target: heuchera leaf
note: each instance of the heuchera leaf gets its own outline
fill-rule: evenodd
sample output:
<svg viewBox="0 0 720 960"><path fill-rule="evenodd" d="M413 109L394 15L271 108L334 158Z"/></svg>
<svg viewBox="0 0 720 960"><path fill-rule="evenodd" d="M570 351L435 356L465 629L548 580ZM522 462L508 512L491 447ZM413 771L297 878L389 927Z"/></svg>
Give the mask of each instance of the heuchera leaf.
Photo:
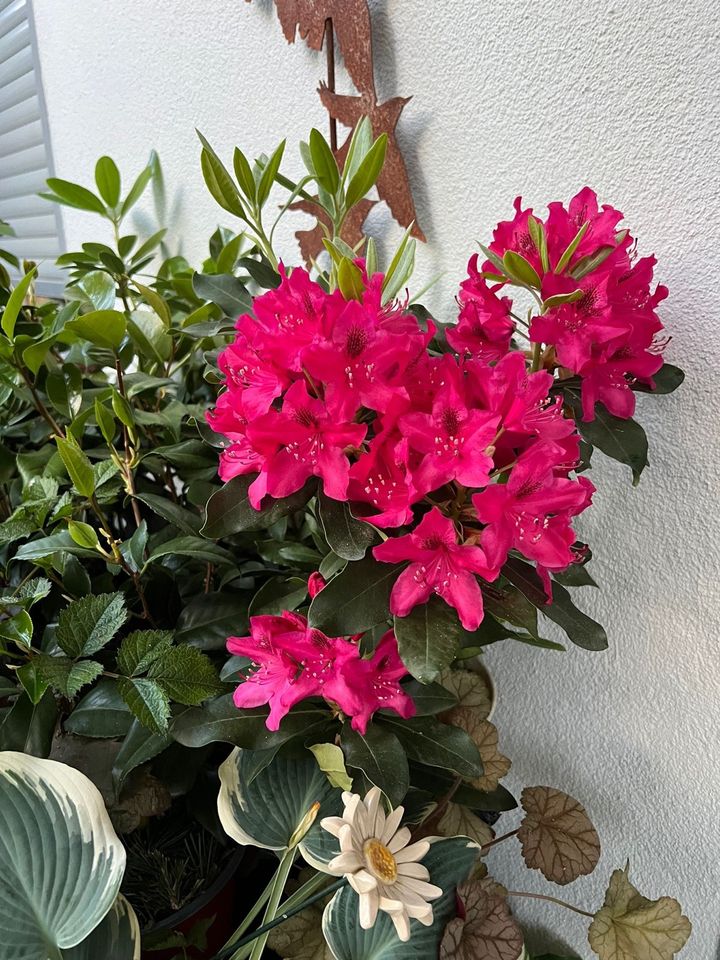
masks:
<svg viewBox="0 0 720 960"><path fill-rule="evenodd" d="M561 885L568 883L593 871L598 862L601 851L599 837L584 808L576 799L554 788L541 786L523 789L520 802L526 813L518 832L524 859L529 868L540 870L547 879Z"/></svg>

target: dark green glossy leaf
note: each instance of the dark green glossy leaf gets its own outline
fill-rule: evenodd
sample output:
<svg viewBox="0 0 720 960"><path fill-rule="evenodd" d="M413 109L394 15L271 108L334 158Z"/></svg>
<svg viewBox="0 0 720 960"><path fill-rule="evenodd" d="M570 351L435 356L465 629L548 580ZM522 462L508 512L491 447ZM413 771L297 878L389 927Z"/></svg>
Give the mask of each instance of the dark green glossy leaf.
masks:
<svg viewBox="0 0 720 960"><path fill-rule="evenodd" d="M420 716L437 714L451 709L457 702L455 695L439 683L422 683L414 678L403 682L402 686L406 693L412 698L416 708L416 715Z"/></svg>
<svg viewBox="0 0 720 960"><path fill-rule="evenodd" d="M683 370L678 367L668 363L664 363L660 370L653 376L654 388L642 383L638 383L633 386L633 389L639 392L645 392L657 395L666 395L672 393L684 382L685 374Z"/></svg>
<svg viewBox="0 0 720 960"><path fill-rule="evenodd" d="M249 612L250 616L267 615L280 615L286 610L293 611L304 602L307 596L307 581L298 577L275 577L266 581L253 597L249 606Z"/></svg>
<svg viewBox="0 0 720 960"><path fill-rule="evenodd" d="M425 604L416 606L406 617L394 617L394 625L400 656L411 674L422 682L427 683L437 678L441 672L449 666L456 657L461 644L463 631L455 609L449 606L440 597L434 596Z"/></svg>
<svg viewBox="0 0 720 960"><path fill-rule="evenodd" d="M393 584L401 570L400 566L376 562L369 553L363 560L349 563L313 600L309 612L310 623L330 636L344 636L363 632L389 618L389 599Z"/></svg>
<svg viewBox="0 0 720 960"><path fill-rule="evenodd" d="M573 389L564 392L574 411L578 428L584 439L609 457L631 468L634 487L638 484L643 470L648 464L648 441L644 429L633 419L623 419L613 416L600 402L595 405L595 419L590 422L584 422L581 417L581 406L579 396Z"/></svg>
<svg viewBox="0 0 720 960"><path fill-rule="evenodd" d="M24 753L43 758L49 756L58 715L58 708L52 692L48 689L37 704L33 704L25 692L20 695L0 726L0 750L10 750Z"/></svg>
<svg viewBox="0 0 720 960"><path fill-rule="evenodd" d="M124 737L128 732L133 722L133 717L127 705L119 695L116 680L105 678L99 681L89 692L82 697L64 724L65 729L74 734L94 738L115 738Z"/></svg>
<svg viewBox="0 0 720 960"><path fill-rule="evenodd" d="M217 304L227 316L234 319L240 315L250 312L252 307L252 299L241 281L232 274L210 274L194 273L193 278L193 289L197 296L207 301Z"/></svg>
<svg viewBox="0 0 720 960"><path fill-rule="evenodd" d="M451 770L468 780L482 775L483 767L477 747L464 730L451 725L442 723L430 717L415 717L408 720L383 715L377 717L376 722L394 733L403 745L409 759L418 761L430 766Z"/></svg>
<svg viewBox="0 0 720 960"><path fill-rule="evenodd" d="M398 738L389 730L382 727L376 723L371 723L364 734L354 730L347 721L341 730L341 745L346 762L349 767L361 770L371 783L380 787L394 807L401 803L409 787L409 770L405 752Z"/></svg>
<svg viewBox="0 0 720 960"><path fill-rule="evenodd" d="M352 516L348 503L334 500L321 493L319 497L320 515L326 539L332 550L340 557L347 560L355 561L363 558L368 548L378 541L377 533L372 525Z"/></svg>
<svg viewBox="0 0 720 960"><path fill-rule="evenodd" d="M138 720L134 720L117 756L113 768L113 778L119 790L125 779L132 770L155 757L174 742L169 733L154 732L146 727Z"/></svg>
<svg viewBox="0 0 720 960"><path fill-rule="evenodd" d="M175 638L176 642L190 644L203 650L215 650L224 649L228 636L244 636L248 630L248 608L247 599L237 594L222 592L212 592L194 597L181 612L176 625Z"/></svg>
<svg viewBox="0 0 720 960"><path fill-rule="evenodd" d="M278 520L302 508L314 493L316 483L311 480L299 491L281 500L265 498L260 510L255 510L249 502L248 489L256 475L245 475L233 478L211 497L207 504L207 517L201 532L208 539L217 539L241 532L252 532L269 528Z"/></svg>

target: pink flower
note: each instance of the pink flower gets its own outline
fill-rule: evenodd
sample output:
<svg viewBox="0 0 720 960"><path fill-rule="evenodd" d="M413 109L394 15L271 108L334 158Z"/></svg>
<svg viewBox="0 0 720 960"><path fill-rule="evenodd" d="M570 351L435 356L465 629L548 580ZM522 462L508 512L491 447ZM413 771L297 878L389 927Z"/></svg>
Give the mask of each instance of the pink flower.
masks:
<svg viewBox="0 0 720 960"><path fill-rule="evenodd" d="M562 203L554 202L548 204L548 216L546 222L547 244L550 264L553 268L558 262L585 222L589 224L566 269L570 269L579 260L584 256L595 253L600 247L607 246L615 247L617 227L623 216L621 212L608 205L599 208L595 192L586 185L571 200L566 211Z"/></svg>
<svg viewBox="0 0 720 960"><path fill-rule="evenodd" d="M487 525L482 534L482 545L490 563L499 567L504 563L510 550L514 548L528 558L549 569L565 569L574 559L570 549L576 538L570 526L570 518L588 505L594 488L584 477L574 481L555 475L559 460L564 456L563 448L553 443L536 443L522 455L510 472L507 484L495 483L471 498L479 520Z"/></svg>
<svg viewBox="0 0 720 960"><path fill-rule="evenodd" d="M468 264L469 278L461 284L459 298L461 307L458 325L446 328L446 340L461 356L466 355L488 362L498 359L508 351L515 324L509 313L511 302L509 298L496 296L478 272L478 255L474 254Z"/></svg>
<svg viewBox="0 0 720 960"><path fill-rule="evenodd" d="M230 653L249 656L255 665L234 692L234 703L241 709L269 703L271 709L265 725L271 730L277 730L282 719L294 705L309 697L320 696L351 718L353 727L363 733L374 712L379 709L391 709L405 717L412 716L416 710L413 701L401 688L398 682L407 672L399 656L393 631L386 633L372 657L366 660L361 658L358 644L344 638L330 638L318 630L309 627L306 618L286 611L282 616L258 616L250 618L251 636L242 638L229 637L227 646Z"/></svg>
<svg viewBox="0 0 720 960"><path fill-rule="evenodd" d="M316 571L311 573L308 579L308 594L312 600L326 585L326 582L323 576L318 572Z"/></svg>
<svg viewBox="0 0 720 960"><path fill-rule="evenodd" d="M235 341L223 350L218 357L218 364L221 371L225 376L227 385L233 393L241 391L243 405L248 414L253 417L266 413L274 399L278 397L290 381L282 371L278 371L262 358L244 335L238 335ZM249 320L253 323L252 318L240 318L240 321Z"/></svg>
<svg viewBox="0 0 720 960"><path fill-rule="evenodd" d="M523 256L533 267L538 274L542 275L543 270L539 253L530 235L528 223L529 219L532 214L532 208L522 209L522 199L519 195L514 202L515 215L512 220L499 222L493 233L493 239L489 246L501 259L506 251L511 250ZM498 268L488 259L482 265L482 271L494 274L498 274Z"/></svg>
<svg viewBox="0 0 720 960"><path fill-rule="evenodd" d="M413 474L413 481L421 494L436 489L453 479L466 486L482 487L487 484L493 461L488 449L495 439L499 418L493 414L469 406L463 394L461 375L456 365L448 365L447 379L437 392L430 413L409 413L400 418L399 427L411 447L423 456L419 466Z"/></svg>
<svg viewBox="0 0 720 960"><path fill-rule="evenodd" d="M399 576L393 587L390 602L391 613L404 617L417 605L426 602L434 592L456 609L463 626L470 631L477 629L483 618L482 595L475 574L479 574L487 580L496 579L499 570L491 568L482 549L476 546L459 545L452 520L442 515L439 509L434 507L410 534L388 540L373 549L374 557L382 562L399 563L408 560L413 561Z"/></svg>
<svg viewBox="0 0 720 960"><path fill-rule="evenodd" d="M347 405L336 398L325 401L310 396L304 381L296 381L285 394L281 412L273 410L248 425L247 436L254 448L273 446L276 450L265 457L258 477L249 488L251 504L257 509L265 491L274 498L282 498L300 489L310 476L322 477L324 491L328 497L339 500L346 500L350 465L345 451L362 443L367 430L366 425L349 422Z"/></svg>
<svg viewBox="0 0 720 960"><path fill-rule="evenodd" d="M351 712L340 704L344 713L352 716L352 728L365 735L369 721L376 710L383 709L393 710L405 719L415 715L416 709L413 699L401 688L399 680L408 673L399 655L395 635L392 630L388 630L381 639L371 658L352 660L344 664L342 668L345 678L356 699L357 704Z"/></svg>

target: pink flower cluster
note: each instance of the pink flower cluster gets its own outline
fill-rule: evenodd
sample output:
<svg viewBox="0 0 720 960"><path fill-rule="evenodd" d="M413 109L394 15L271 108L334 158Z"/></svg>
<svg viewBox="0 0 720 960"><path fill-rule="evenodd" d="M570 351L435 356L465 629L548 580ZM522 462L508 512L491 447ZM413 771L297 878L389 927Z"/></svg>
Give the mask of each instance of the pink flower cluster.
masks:
<svg viewBox="0 0 720 960"><path fill-rule="evenodd" d="M543 366L562 368L581 377L583 420L593 420L598 400L613 414L624 419L633 415L636 400L631 388L635 380L652 385L652 378L662 365L661 353L666 343L659 336L663 328L655 309L668 293L662 284L652 289L654 257L636 259L634 241L627 231L617 232L622 213L607 205L599 209L595 193L586 187L571 200L566 210L561 202L549 203L547 220L541 221L516 198L514 219L497 224L489 250L502 259L508 250L523 257L540 278L539 299L552 305L530 317L529 340L544 347ZM498 275L498 265L488 258L478 272L478 256L469 261L469 278L461 285L459 325L446 337L455 350L490 362L508 353L517 326L510 313L512 302L498 293L505 290L505 280ZM545 236L546 257L531 234L531 216ZM572 254L563 265L563 255L582 229L582 236ZM549 298L576 297L561 303Z"/></svg>
<svg viewBox="0 0 720 960"><path fill-rule="evenodd" d="M374 711L389 708L405 718L415 715L415 704L398 682L408 673L399 656L395 636L391 630L385 633L371 657L364 660L360 653L359 638L331 638L309 626L305 617L286 611L282 616L261 615L250 618L251 635L243 638L229 637L227 646L231 653L250 657L254 665L245 680L235 689L234 702L241 709L269 703L270 711L266 724L270 730L278 730L281 720L294 705L307 698L318 696L335 705L351 720L352 727L364 734Z"/></svg>

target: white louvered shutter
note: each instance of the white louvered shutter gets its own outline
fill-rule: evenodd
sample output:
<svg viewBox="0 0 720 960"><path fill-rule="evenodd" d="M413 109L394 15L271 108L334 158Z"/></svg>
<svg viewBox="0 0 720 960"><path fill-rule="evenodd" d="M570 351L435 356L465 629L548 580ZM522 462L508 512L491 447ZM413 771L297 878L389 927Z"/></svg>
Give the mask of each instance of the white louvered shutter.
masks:
<svg viewBox="0 0 720 960"><path fill-rule="evenodd" d="M0 218L10 223L16 233L16 237L2 237L2 246L20 257L41 262L37 287L41 295L59 295L63 286L60 273L54 265L54 260L62 251L63 240L61 215L57 206L36 196L44 188L46 179L53 175L48 126L43 96L36 40L30 0L0 0Z"/></svg>

